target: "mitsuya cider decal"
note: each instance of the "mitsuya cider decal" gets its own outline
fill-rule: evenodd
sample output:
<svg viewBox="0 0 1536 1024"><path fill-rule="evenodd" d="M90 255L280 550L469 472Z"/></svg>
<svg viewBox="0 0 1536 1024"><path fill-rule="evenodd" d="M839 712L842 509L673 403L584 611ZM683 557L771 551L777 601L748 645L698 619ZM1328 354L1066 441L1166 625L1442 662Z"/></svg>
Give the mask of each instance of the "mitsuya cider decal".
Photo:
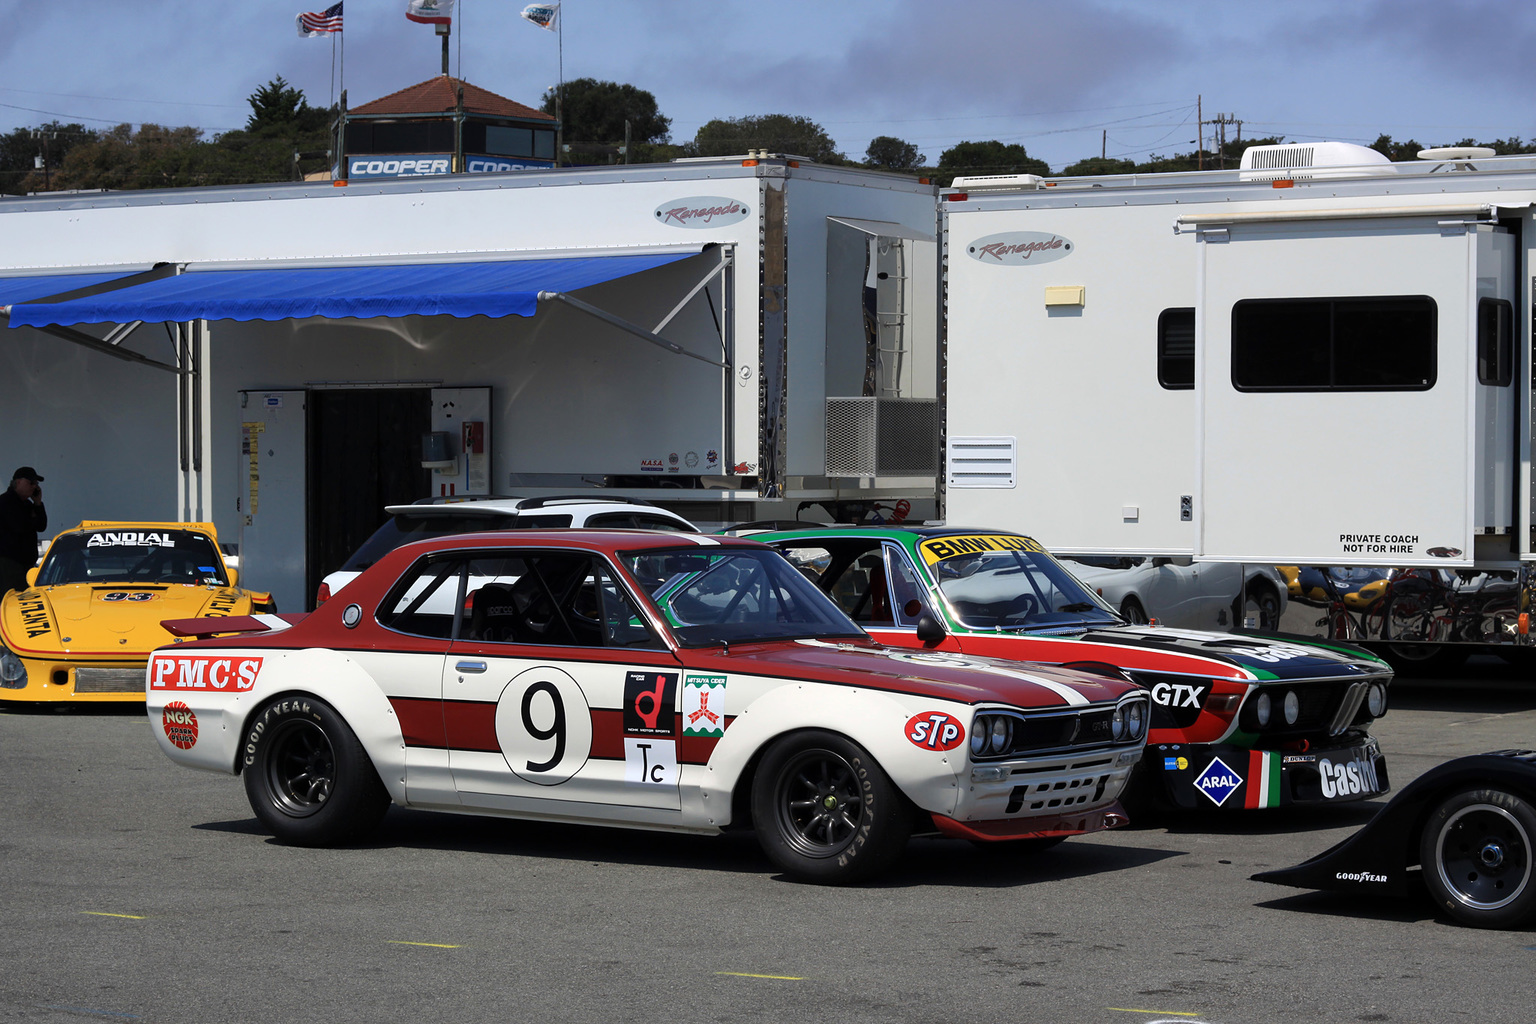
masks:
<svg viewBox="0 0 1536 1024"><path fill-rule="evenodd" d="M749 208L738 200L715 196L691 196L663 202L653 212L658 223L666 226L695 229L701 229L733 224L745 219L749 214Z"/></svg>

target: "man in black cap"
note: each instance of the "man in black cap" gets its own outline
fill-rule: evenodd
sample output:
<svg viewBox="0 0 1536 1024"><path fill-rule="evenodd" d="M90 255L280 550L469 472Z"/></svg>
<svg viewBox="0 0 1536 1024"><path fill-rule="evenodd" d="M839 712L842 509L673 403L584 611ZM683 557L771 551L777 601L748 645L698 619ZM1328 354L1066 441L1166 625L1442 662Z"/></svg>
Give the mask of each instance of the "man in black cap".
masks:
<svg viewBox="0 0 1536 1024"><path fill-rule="evenodd" d="M37 564L38 533L47 528L47 518L41 495L43 478L29 465L16 469L9 487L0 497L0 596L13 589L26 589L26 571Z"/></svg>

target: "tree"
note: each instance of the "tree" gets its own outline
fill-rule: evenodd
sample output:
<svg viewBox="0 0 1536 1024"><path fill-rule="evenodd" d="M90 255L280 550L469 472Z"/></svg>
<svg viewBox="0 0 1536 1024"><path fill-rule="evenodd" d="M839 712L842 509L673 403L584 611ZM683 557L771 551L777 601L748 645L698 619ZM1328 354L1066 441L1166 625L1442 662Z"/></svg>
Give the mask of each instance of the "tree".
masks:
<svg viewBox="0 0 1536 1024"><path fill-rule="evenodd" d="M1089 157L1063 168L1058 175L1063 177L1078 176L1127 174L1136 172L1136 165L1132 160L1097 157Z"/></svg>
<svg viewBox="0 0 1536 1024"><path fill-rule="evenodd" d="M1045 176L1050 173L1048 163L1029 157L1024 146L1017 144L1005 144L994 139L981 142L963 141L942 153L938 165L942 184L947 185L956 176L967 174L1008 174L1027 173Z"/></svg>
<svg viewBox="0 0 1536 1024"><path fill-rule="evenodd" d="M248 118L245 130L251 133L292 135L296 132L306 133L325 128L330 120L330 111L309 106L302 90L292 88L280 74L247 97L253 112Z"/></svg>
<svg viewBox="0 0 1536 1024"><path fill-rule="evenodd" d="M78 123L63 124L56 120L34 128L17 128L0 136L0 192L23 194L53 187L53 175L72 148L96 138L96 133ZM36 164L38 157L43 157L45 169L37 169Z"/></svg>
<svg viewBox="0 0 1536 1024"><path fill-rule="evenodd" d="M925 155L919 153L915 145L899 138L888 136L878 136L871 140L866 151L866 163L871 167L895 171L909 171L921 165L927 160Z"/></svg>
<svg viewBox="0 0 1536 1024"><path fill-rule="evenodd" d="M777 114L766 114L737 118L712 120L700 126L691 148L696 156L726 156L742 154L752 149L802 156L815 162L837 164L846 163L846 157L837 151L835 143L820 125L804 116Z"/></svg>
<svg viewBox="0 0 1536 1024"><path fill-rule="evenodd" d="M625 140L625 121L630 123L630 137L633 143L665 144L670 141L670 119L661 114L653 94L629 84L623 84L586 77L564 83L561 113L564 141L618 144ZM552 89L544 93L541 110L550 115L556 114L556 92Z"/></svg>
<svg viewBox="0 0 1536 1024"><path fill-rule="evenodd" d="M1418 151L1427 147L1412 139L1401 143L1395 142L1389 134L1381 134L1369 147L1388 157L1392 162L1411 161L1416 160Z"/></svg>

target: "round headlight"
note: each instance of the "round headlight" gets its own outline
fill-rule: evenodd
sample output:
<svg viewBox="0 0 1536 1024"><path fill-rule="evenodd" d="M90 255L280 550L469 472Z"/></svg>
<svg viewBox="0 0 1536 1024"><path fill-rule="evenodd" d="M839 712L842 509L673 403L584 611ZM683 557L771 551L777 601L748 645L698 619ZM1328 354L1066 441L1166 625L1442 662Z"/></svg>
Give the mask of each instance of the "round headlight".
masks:
<svg viewBox="0 0 1536 1024"><path fill-rule="evenodd" d="M991 728L990 748L992 753L1001 753L1011 746L1013 731L1013 722L1007 715L1000 715L993 718Z"/></svg>
<svg viewBox="0 0 1536 1024"><path fill-rule="evenodd" d="M1112 721L1112 740L1119 741L1124 737L1126 728L1125 715L1125 711L1123 707L1117 706L1113 712Z"/></svg>
<svg viewBox="0 0 1536 1024"><path fill-rule="evenodd" d="M1373 717L1379 717L1384 714L1387 708L1387 698L1386 687L1380 684L1372 684L1368 691L1367 703L1369 714Z"/></svg>
<svg viewBox="0 0 1536 1024"><path fill-rule="evenodd" d="M1255 700L1255 715L1258 726L1262 728L1268 727L1272 713L1272 701L1269 693L1260 693Z"/></svg>
<svg viewBox="0 0 1536 1024"><path fill-rule="evenodd" d="M1139 702L1128 705L1126 717L1129 738L1134 740L1141 738L1144 728L1145 722L1143 705Z"/></svg>
<svg viewBox="0 0 1536 1024"><path fill-rule="evenodd" d="M970 747L973 756L980 756L986 748L990 726L989 716L977 716L973 723L972 731L970 739Z"/></svg>
<svg viewBox="0 0 1536 1024"><path fill-rule="evenodd" d="M1299 698L1294 689L1286 692L1283 703L1283 711L1286 724L1293 727L1297 722L1299 717Z"/></svg>
<svg viewBox="0 0 1536 1024"><path fill-rule="evenodd" d="M9 688L22 688L26 685L27 674L26 669L22 661L10 651L4 651L0 656L0 683Z"/></svg>

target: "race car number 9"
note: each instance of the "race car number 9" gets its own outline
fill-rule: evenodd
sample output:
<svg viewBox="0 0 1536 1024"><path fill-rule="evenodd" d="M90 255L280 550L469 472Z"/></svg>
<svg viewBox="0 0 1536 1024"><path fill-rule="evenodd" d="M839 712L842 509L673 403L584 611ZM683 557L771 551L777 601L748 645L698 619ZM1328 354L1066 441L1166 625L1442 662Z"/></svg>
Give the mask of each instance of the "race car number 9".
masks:
<svg viewBox="0 0 1536 1024"><path fill-rule="evenodd" d="M589 758L592 741L591 715L585 695L578 683L566 673L553 667L537 667L518 674L506 687L499 698L495 719L497 739L509 768L520 778L539 785L555 785L565 782L579 771Z"/></svg>

